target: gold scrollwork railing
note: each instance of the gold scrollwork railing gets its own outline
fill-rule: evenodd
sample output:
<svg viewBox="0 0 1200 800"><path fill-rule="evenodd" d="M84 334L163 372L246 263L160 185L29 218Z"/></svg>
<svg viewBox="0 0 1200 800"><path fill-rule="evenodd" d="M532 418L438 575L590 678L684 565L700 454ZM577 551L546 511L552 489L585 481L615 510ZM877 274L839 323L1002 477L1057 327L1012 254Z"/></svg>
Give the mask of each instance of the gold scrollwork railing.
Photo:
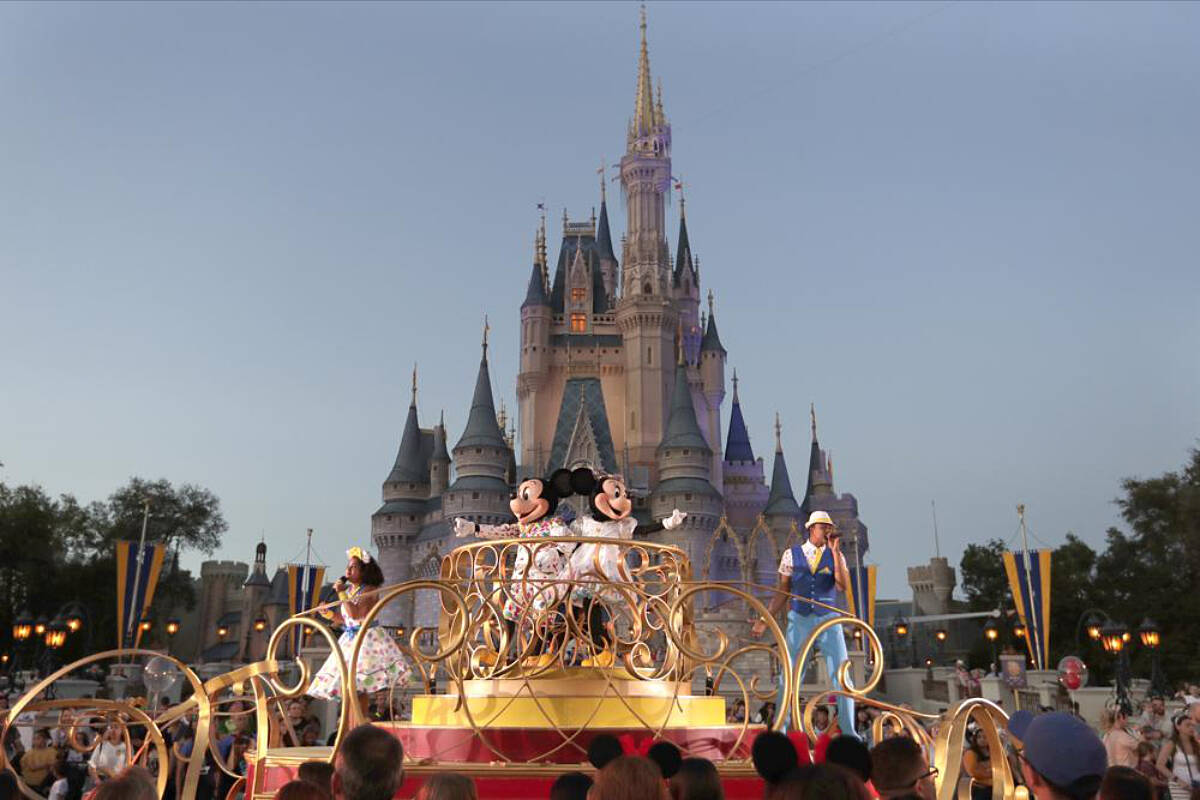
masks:
<svg viewBox="0 0 1200 800"><path fill-rule="evenodd" d="M692 580L691 565L682 549L643 541L602 540L618 578L609 581L598 549L590 566L572 579L513 576L519 562L534 567L557 545L599 544L596 539L557 539L507 539L466 544L443 557L440 579L411 581L377 590L375 603L362 621L361 631L375 624L388 605L417 592L436 592L441 613L437 630L415 627L399 645L422 683L444 676L456 707L481 743L501 762L513 761L489 732L490 722L520 698L530 698L547 728L559 732L558 741L527 761L549 760L565 748L585 753L578 739L604 702L617 703L647 736L663 736L670 714L649 718L630 698L638 684L666 687L654 694L678 707L704 678L706 692L745 703L744 719L728 724L726 763L745 763L747 742L760 728L749 723L751 705L774 698L777 710L768 727L781 728L789 715L813 741L815 708L840 694L879 711L871 731L876 742L894 728L926 746L932 764L939 769L938 799L960 796L961 756L969 722L982 727L994 752L1003 752L1001 732L1006 718L1000 707L978 698L964 701L939 718L871 697L883 675L884 654L878 637L868 624L837 609L819 622L796 654L788 652L785 632L761 600L775 589L752 584ZM59 710L73 748L75 726L103 717L124 726L145 728L145 743L132 759L144 764L152 747L159 763L157 782L160 795L167 784L165 730L195 714L195 745L189 755L174 753L186 765L185 780L176 795L182 800L194 798L206 751L221 770L236 777L219 756L213 734L221 716L252 713L257 733L253 757L262 764L280 737L283 704L306 693L313 676L301 658L297 681L284 683L278 652L297 627L316 632L333 654L344 699L359 696L355 677L365 637L357 636L346 653L332 631L318 617L322 606L287 619L270 635L265 658L202 682L185 663L150 650L119 650L95 654L54 672L25 693L2 718L4 735L24 712ZM130 700L43 700L40 693L68 674L103 660L166 657L189 684L191 697L155 717ZM811 656L818 636L835 626L860 630L871 667L862 686L855 685L848 661L836 672L839 688L825 687L806 698L800 683L801 667ZM583 725L564 730L555 720L540 681L577 675L588 664L597 707ZM716 590L738 597L751 618L736 620L695 614L698 599ZM504 681L508 694L482 717L472 708L470 683ZM1006 759L992 759L993 798L1012 800L1018 793ZM358 702L341 702L330 760L345 732L363 721ZM746 635L752 619L766 620L766 640L755 640ZM239 697L254 703L246 712L229 710ZM39 796L22 782L21 791L31 800ZM389 699L406 686L388 686Z"/></svg>

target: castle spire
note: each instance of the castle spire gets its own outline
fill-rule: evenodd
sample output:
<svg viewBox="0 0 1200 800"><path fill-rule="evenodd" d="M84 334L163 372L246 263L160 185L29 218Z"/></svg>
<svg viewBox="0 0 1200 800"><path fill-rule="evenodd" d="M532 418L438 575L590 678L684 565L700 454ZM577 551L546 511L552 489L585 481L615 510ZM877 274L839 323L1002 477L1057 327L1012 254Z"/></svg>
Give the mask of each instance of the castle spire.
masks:
<svg viewBox="0 0 1200 800"><path fill-rule="evenodd" d="M775 516L788 516L797 517L801 516L801 510L794 497L781 443L781 427L780 418L777 411L775 427L776 446L769 498L764 510L764 515Z"/></svg>
<svg viewBox="0 0 1200 800"><path fill-rule="evenodd" d="M411 390L412 394L411 399L411 405L415 407L417 395L417 365L415 361L412 373L412 385Z"/></svg>
<svg viewBox="0 0 1200 800"><path fill-rule="evenodd" d="M401 483L428 486L429 476L423 453L422 433L419 426L416 402L416 368L414 364L412 379L412 394L399 448L394 465L386 480L387 483Z"/></svg>
<svg viewBox="0 0 1200 800"><path fill-rule="evenodd" d="M809 463L804 498L801 504L802 513L807 514L814 510L812 500L814 496L830 493L831 484L826 467L826 460L818 442L815 409L815 402L810 407L812 438Z"/></svg>
<svg viewBox="0 0 1200 800"><path fill-rule="evenodd" d="M708 300L709 310L706 329L701 342L701 352L716 351L722 353L726 352L720 339L715 321L714 302L714 295L711 288L708 293Z"/></svg>
<svg viewBox="0 0 1200 800"><path fill-rule="evenodd" d="M727 440L724 455L725 462L754 462L755 460L741 408L738 390L738 378L735 368L733 376L733 396Z"/></svg>
<svg viewBox="0 0 1200 800"><path fill-rule="evenodd" d="M468 446L484 446L504 448L507 446L497 421L497 413L494 405L487 357L488 337L490 327L485 316L482 344L482 355L467 422L462 436L455 447L455 451Z"/></svg>
<svg viewBox="0 0 1200 800"><path fill-rule="evenodd" d="M647 136L657 124L647 42L646 9L644 3L641 8L641 42L634 115L632 126L634 137Z"/></svg>

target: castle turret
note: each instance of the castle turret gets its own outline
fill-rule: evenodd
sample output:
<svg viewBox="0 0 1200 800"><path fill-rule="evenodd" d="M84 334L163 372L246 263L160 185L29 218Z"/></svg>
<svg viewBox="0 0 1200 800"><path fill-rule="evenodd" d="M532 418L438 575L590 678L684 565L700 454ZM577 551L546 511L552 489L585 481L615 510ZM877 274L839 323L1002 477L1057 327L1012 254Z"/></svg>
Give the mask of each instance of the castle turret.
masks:
<svg viewBox="0 0 1200 800"><path fill-rule="evenodd" d="M549 413L546 408L539 408L539 393L545 385L551 363L550 339L554 313L551 304L551 290L547 262L545 217L543 212L540 226L535 239L534 263L525 300L521 307L520 368L517 380L518 420L522 449L520 463L536 471L540 470L536 421L539 414Z"/></svg>
<svg viewBox="0 0 1200 800"><path fill-rule="evenodd" d="M430 463L430 497L439 497L444 493L449 484L451 460L447 448L447 438L443 412L433 433L433 451Z"/></svg>
<svg viewBox="0 0 1200 800"><path fill-rule="evenodd" d="M599 264L610 307L615 304L619 289L618 284L618 276L619 264L613 249L606 199L606 177L605 170L602 164L601 171L601 202L598 226L596 236Z"/></svg>
<svg viewBox="0 0 1200 800"><path fill-rule="evenodd" d="M267 547L265 542L260 542L256 547L255 559L247 579L243 584L243 602L241 612L243 627L246 632L240 639L240 651L237 658L244 661L255 661L265 655L267 640L271 632L265 625L262 631L255 630L254 621L261 617L265 620L263 607L268 598L271 587L271 580L266 574L266 557Z"/></svg>
<svg viewBox="0 0 1200 800"><path fill-rule="evenodd" d="M694 559L700 554L694 552L708 536L696 537L693 532L706 533L714 529L721 514L721 496L711 483L711 450L697 422L682 351L680 350L675 371L675 380L667 426L657 452L660 479L651 496L651 514L656 519L667 516L675 507L689 514L682 528L662 535L660 540L685 548Z"/></svg>
<svg viewBox="0 0 1200 800"><path fill-rule="evenodd" d="M485 322L481 360L465 429L453 451L454 466L457 477L444 496L442 506L445 518L463 517L479 523L496 524L511 521L508 504L511 489L505 479L511 452L498 423L494 404L487 358L487 326Z"/></svg>
<svg viewBox="0 0 1200 800"><path fill-rule="evenodd" d="M859 519L857 501L853 494L847 493L839 495L834 490L831 458L820 447L817 436L815 406L810 406L812 436L807 483L804 500L801 505L802 514L806 516L817 510L828 512L842 535L842 549L849 566L857 566L869 547L867 526Z"/></svg>
<svg viewBox="0 0 1200 800"><path fill-rule="evenodd" d="M727 439L723 459L723 491L726 517L734 528L744 533L752 528L767 502L768 488L764 479L764 467L762 459L755 457L744 418L738 391L738 379L736 369L733 376L733 395Z"/></svg>

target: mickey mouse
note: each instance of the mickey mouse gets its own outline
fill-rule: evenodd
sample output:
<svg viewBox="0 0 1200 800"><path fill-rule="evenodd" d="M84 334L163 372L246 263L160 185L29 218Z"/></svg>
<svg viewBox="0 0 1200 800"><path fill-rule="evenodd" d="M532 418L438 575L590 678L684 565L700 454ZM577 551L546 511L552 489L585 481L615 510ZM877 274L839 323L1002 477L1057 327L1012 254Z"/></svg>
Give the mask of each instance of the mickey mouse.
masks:
<svg viewBox="0 0 1200 800"><path fill-rule="evenodd" d="M533 478L522 481L510 502L510 509L517 519L517 524L481 525L459 517L454 520L456 537L477 536L483 538L533 538L544 539L574 535L568 526L572 518L569 507L556 515L560 500L573 495L572 472L560 468L548 478ZM518 547L502 612L511 638L516 622L532 607L532 620L544 616L544 612L562 601L569 578L570 558L576 546L573 542L539 543Z"/></svg>
<svg viewBox="0 0 1200 800"><path fill-rule="evenodd" d="M634 536L678 528L688 514L677 509L661 521L641 526L632 516L633 504L623 478L612 474L593 475L590 470L578 469L571 474L572 487L575 493L589 496L592 516L578 518L570 527L575 535L589 538L631 540ZM611 587L605 588L595 582L603 581L616 582L628 579L621 574L621 548L609 545L583 543L576 548L571 558L571 571L575 579L587 581L576 586L572 594L572 602L578 615L586 608L587 628L597 655L582 662L582 666L609 666L616 660L611 648L612 637L606 631L606 612L602 601L619 602L620 594Z"/></svg>

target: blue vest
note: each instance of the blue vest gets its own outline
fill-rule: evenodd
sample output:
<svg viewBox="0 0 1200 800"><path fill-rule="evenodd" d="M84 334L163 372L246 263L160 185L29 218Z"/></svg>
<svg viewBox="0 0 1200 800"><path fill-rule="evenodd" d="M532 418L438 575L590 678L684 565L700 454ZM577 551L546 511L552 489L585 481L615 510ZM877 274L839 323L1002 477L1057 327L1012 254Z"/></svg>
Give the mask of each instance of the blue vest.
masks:
<svg viewBox="0 0 1200 800"><path fill-rule="evenodd" d="M796 545L791 548L793 571L790 582L790 591L792 595L806 597L835 607L837 590L832 550L827 546L820 557L815 575L810 569L801 545ZM835 613L827 609L793 598L789 605L790 609L804 616L814 615L821 616Z"/></svg>

